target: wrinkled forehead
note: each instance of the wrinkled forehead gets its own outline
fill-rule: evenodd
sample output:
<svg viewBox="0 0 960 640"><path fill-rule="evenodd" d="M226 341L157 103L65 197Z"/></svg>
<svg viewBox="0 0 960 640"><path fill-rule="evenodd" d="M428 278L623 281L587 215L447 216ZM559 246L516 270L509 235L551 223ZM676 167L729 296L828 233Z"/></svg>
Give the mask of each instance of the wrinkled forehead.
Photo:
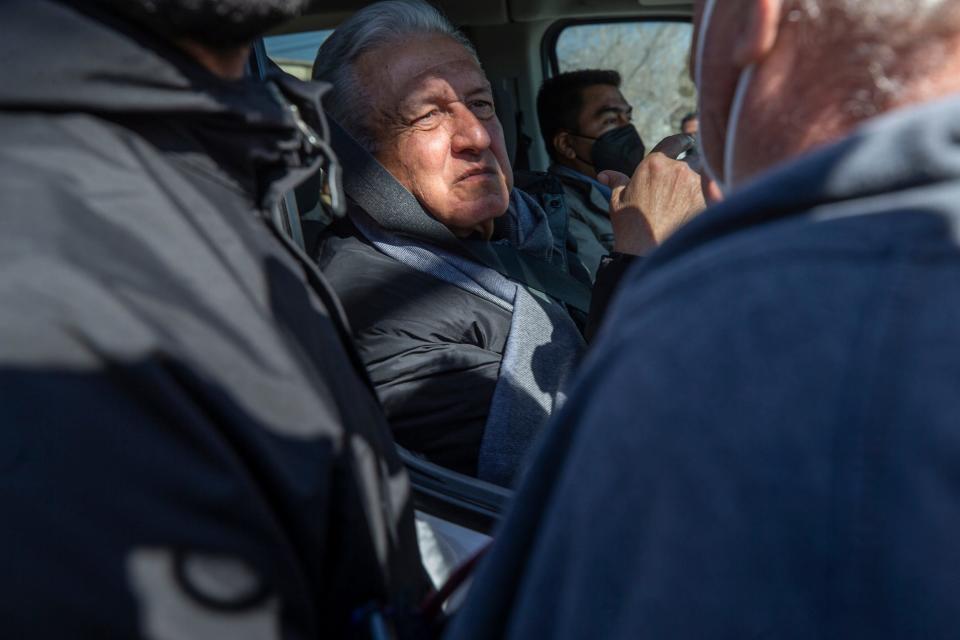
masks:
<svg viewBox="0 0 960 640"><path fill-rule="evenodd" d="M398 103L402 105L436 99L456 99L475 95L479 93L490 91L490 84L482 70L476 62L471 59L446 62L432 65L396 87Z"/></svg>
<svg viewBox="0 0 960 640"><path fill-rule="evenodd" d="M396 106L423 95L443 91L461 95L482 88L490 88L485 74L473 55L464 47L449 37L438 35L405 42L401 46L385 48L363 57L360 62L360 71L368 78L374 81L374 86L380 88L381 97Z"/></svg>
<svg viewBox="0 0 960 640"><path fill-rule="evenodd" d="M581 92L581 99L583 106L580 113L583 113L600 105L607 105L615 107L626 108L630 106L626 99L619 88L613 85L601 84L585 87Z"/></svg>

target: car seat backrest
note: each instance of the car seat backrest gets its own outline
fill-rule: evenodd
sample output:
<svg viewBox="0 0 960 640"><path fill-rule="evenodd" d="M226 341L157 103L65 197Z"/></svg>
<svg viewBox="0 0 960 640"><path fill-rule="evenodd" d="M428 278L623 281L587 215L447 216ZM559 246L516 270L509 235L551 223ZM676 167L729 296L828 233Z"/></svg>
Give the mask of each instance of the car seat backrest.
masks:
<svg viewBox="0 0 960 640"><path fill-rule="evenodd" d="M509 79L504 78L491 81L495 109L503 130L508 156L512 165L515 161L517 142L517 128L516 115L517 107L513 93L510 89Z"/></svg>
<svg viewBox="0 0 960 640"><path fill-rule="evenodd" d="M523 129L523 112L519 110L516 96L518 83L516 78L505 78L494 79L491 84L496 111L503 130L508 155L513 169L524 170L529 169L529 149L532 139L526 135Z"/></svg>

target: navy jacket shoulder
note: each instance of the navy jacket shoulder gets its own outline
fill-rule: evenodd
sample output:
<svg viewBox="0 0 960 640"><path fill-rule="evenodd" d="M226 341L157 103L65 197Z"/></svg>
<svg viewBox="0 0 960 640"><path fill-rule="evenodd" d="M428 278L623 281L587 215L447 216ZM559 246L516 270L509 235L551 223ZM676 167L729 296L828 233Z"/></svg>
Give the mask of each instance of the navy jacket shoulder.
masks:
<svg viewBox="0 0 960 640"><path fill-rule="evenodd" d="M451 637L952 637L958 633L951 586L958 579L960 509L951 469L960 449L960 435L954 426L960 409L960 335L958 220L957 100L883 118L836 145L773 173L700 218L629 274L564 409L519 495Z"/></svg>

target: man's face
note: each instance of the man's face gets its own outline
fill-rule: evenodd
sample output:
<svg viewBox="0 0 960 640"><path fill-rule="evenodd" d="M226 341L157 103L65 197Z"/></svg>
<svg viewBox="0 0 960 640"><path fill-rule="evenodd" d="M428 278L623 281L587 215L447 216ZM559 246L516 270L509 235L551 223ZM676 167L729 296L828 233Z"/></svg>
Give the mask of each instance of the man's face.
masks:
<svg viewBox="0 0 960 640"><path fill-rule="evenodd" d="M582 106L578 119L579 134L588 137L596 138L613 129L623 126L632 122L632 108L623 96L617 87L610 85L593 85L585 89L582 93Z"/></svg>
<svg viewBox="0 0 960 640"><path fill-rule="evenodd" d="M697 135L699 128L699 123L698 119L694 118L688 120L683 123L682 129L682 133L690 135Z"/></svg>
<svg viewBox="0 0 960 640"><path fill-rule="evenodd" d="M405 41L402 46L383 47L363 55L358 62L357 71L371 89L373 127L378 139L377 158L398 181L411 192L431 215L462 237L480 229L489 232L493 219L506 212L513 183L511 169L501 126L495 114L491 89L483 71L467 50L449 37L439 35Z"/></svg>
<svg viewBox="0 0 960 640"><path fill-rule="evenodd" d="M617 87L610 85L595 85L585 88L581 95L582 105L578 118L578 134L584 137L573 137L570 143L577 152L577 156L584 158L590 158L593 141L583 138L597 138L611 130L624 126L632 122L632 107L625 99Z"/></svg>

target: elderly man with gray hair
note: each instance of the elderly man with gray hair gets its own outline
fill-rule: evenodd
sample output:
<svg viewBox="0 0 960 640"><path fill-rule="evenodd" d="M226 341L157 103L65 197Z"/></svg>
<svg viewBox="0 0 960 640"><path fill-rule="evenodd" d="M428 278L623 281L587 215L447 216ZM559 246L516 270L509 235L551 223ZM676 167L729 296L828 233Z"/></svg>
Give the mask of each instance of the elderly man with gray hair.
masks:
<svg viewBox="0 0 960 640"><path fill-rule="evenodd" d="M453 630L450 638L960 638L957 587L960 582L960 391L960 4L954 0L697 0L694 72L699 87L702 151L711 193L727 198L688 225L627 277L559 421L554 424ZM633 184L623 185L633 200L642 201Z"/></svg>
<svg viewBox="0 0 960 640"><path fill-rule="evenodd" d="M500 484L510 484L532 439L562 401L564 384L585 346L579 327L590 307L590 276L567 246L561 184L538 200L513 186L513 175L490 86L469 41L429 4L418 0L381 2L364 8L339 27L319 50L313 76L333 84L325 104L329 112L376 161L373 180L350 193L353 203L348 215L325 234L317 251L318 261L345 306L357 341L399 443L437 463ZM348 178L369 169L348 166Z"/></svg>

